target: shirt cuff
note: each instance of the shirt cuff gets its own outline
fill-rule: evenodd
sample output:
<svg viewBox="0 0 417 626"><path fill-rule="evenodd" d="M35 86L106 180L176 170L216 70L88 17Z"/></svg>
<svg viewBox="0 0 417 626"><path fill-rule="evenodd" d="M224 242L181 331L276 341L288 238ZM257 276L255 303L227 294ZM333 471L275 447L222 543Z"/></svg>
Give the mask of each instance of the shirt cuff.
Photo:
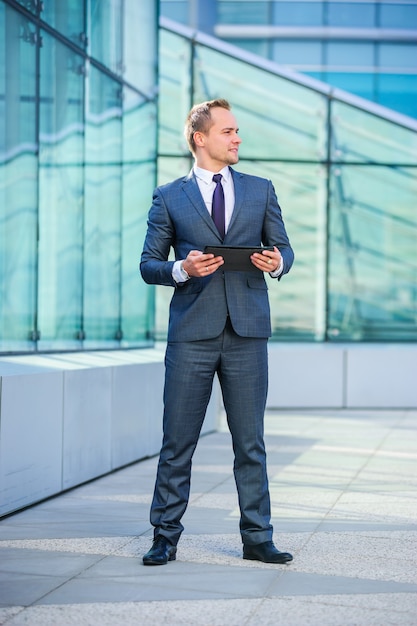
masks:
<svg viewBox="0 0 417 626"><path fill-rule="evenodd" d="M175 261L173 265L172 276L174 280L177 284L180 284L186 282L190 277L186 271L182 268L182 265L183 261L179 260L180 261Z"/></svg>
<svg viewBox="0 0 417 626"><path fill-rule="evenodd" d="M281 261L279 267L274 271L269 273L272 278L277 278L282 274L283 270L283 259L281 256Z"/></svg>

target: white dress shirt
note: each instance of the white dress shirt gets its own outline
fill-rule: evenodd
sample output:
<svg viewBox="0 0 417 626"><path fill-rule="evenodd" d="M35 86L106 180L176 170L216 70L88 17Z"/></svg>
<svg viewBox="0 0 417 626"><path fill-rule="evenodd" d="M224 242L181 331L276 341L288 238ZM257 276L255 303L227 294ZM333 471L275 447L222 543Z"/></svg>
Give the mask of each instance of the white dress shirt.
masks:
<svg viewBox="0 0 417 626"><path fill-rule="evenodd" d="M212 215L212 200L216 184L213 180L213 174L214 173L196 166L193 168L197 181L198 185L209 214ZM231 172L228 166L226 166L219 172L222 176L221 183L223 188L225 204L225 233L227 232L230 222L235 202L234 187Z"/></svg>

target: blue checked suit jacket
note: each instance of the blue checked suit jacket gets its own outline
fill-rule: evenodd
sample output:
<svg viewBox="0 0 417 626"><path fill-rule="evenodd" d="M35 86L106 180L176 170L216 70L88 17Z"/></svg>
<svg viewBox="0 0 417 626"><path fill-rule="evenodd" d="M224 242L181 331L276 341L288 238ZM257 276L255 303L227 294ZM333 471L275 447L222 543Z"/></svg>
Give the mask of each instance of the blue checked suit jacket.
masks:
<svg viewBox="0 0 417 626"><path fill-rule="evenodd" d="M263 272L242 272L218 270L208 277L194 277L178 286L172 278L173 260L168 260L171 248L173 248L176 260L185 259L191 250L204 250L206 245L256 246L262 245L277 246L282 256L284 265L282 276L290 270L294 256L285 228L277 198L271 180L236 172L231 168L235 193L235 204L228 230L223 242L201 196L194 174L181 178L155 189L152 204L148 218L148 227L141 259L140 268L143 279L148 283L175 287L170 306L168 340L173 342L202 340L216 337L223 331L228 314L236 333L244 337L268 338L271 334L270 314L267 284Z"/></svg>

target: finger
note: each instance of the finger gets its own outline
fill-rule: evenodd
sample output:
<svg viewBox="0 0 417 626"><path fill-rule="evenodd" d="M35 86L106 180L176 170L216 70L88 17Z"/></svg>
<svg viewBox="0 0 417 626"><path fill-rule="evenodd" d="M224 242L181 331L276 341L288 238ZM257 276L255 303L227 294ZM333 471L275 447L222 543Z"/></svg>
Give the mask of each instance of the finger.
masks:
<svg viewBox="0 0 417 626"><path fill-rule="evenodd" d="M211 258L205 261L203 259L199 268L202 276L207 275L212 273L216 271L220 266L224 264L224 260L223 257L215 257L214 259L212 254Z"/></svg>
<svg viewBox="0 0 417 626"><path fill-rule="evenodd" d="M223 257L216 256L212 253L207 253L205 254L203 253L200 260L202 261L200 262L206 262L214 259L217 260Z"/></svg>
<svg viewBox="0 0 417 626"><path fill-rule="evenodd" d="M261 254L256 254L253 256L264 264L271 265L275 263L276 262L276 258L273 252L269 252L269 253L264 252Z"/></svg>

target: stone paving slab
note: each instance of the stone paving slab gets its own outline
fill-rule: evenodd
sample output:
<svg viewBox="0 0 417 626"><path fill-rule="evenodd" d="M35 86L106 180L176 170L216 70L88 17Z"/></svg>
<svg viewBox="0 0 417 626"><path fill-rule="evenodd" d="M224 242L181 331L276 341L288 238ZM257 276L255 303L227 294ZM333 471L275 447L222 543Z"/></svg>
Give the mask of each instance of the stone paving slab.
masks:
<svg viewBox="0 0 417 626"><path fill-rule="evenodd" d="M417 411L307 411L267 412L266 437L276 547L294 553L294 562L279 566L243 560L238 528L239 514L232 470L233 458L223 416L219 432L202 437L194 457L191 503L184 517L185 532L178 546L177 560L162 567L143 567L141 557L151 544L152 531L148 519L157 459L148 459L0 520L0 626L109 626L146 624L152 626L277 626L417 626Z"/></svg>

